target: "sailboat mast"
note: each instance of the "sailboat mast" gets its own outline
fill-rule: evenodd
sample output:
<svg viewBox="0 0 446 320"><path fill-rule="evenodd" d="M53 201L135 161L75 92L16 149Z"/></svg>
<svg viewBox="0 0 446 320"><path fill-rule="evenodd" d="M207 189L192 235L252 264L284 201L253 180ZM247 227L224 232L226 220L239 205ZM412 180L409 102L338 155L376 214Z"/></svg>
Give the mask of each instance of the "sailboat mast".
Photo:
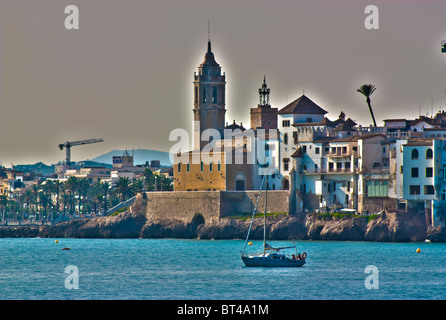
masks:
<svg viewBox="0 0 446 320"><path fill-rule="evenodd" d="M267 207L267 193L268 185L267 178L268 180L268 175L266 175L265 178L265 197L264 214L264 229L263 246L263 253L265 256L266 240L266 225Z"/></svg>

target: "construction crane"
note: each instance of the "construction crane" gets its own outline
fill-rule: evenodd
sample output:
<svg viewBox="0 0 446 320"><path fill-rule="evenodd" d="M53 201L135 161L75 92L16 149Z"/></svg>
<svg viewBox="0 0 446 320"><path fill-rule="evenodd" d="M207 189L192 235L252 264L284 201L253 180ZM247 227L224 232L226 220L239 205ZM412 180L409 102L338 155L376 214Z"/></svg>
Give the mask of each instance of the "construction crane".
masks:
<svg viewBox="0 0 446 320"><path fill-rule="evenodd" d="M89 140L71 141L66 141L65 143L61 144L58 145L60 150L66 149L66 160L65 160L68 165L71 163L71 147L74 146L89 144L101 142L105 141L102 139L87 139Z"/></svg>

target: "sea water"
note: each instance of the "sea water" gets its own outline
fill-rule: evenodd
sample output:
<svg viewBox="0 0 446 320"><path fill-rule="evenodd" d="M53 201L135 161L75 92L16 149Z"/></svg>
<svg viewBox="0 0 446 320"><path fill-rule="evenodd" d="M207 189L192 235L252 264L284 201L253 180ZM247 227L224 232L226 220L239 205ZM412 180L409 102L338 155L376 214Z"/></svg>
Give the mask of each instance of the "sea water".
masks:
<svg viewBox="0 0 446 320"><path fill-rule="evenodd" d="M274 300L305 299L446 299L446 244L420 243L325 242L321 241L296 241L297 251L308 253L306 264L300 268L246 268L241 259L244 241L240 240L119 239L61 239L35 238L14 239L0 239L0 299L102 299L128 299L235 300L270 299ZM259 240L247 247L252 253L263 245ZM285 241L270 241L271 246L291 245Z"/></svg>

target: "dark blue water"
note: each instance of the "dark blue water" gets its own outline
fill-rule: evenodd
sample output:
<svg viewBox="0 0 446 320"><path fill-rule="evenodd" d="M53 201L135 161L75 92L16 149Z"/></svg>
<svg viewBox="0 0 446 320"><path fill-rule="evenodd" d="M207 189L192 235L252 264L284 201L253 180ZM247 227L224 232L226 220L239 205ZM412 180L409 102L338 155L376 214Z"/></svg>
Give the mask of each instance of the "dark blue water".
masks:
<svg viewBox="0 0 446 320"><path fill-rule="evenodd" d="M446 299L446 244L417 243L324 242L306 241L296 242L299 250L308 252L307 263L303 268L246 268L239 257L245 242L240 240L220 241L205 240L101 239L59 239L59 243L55 243L55 239L0 239L0 299L205 299L272 299L276 300L287 299ZM368 265L376 266L378 271L376 281L379 289L366 289L365 281L370 274L364 272ZM74 275L65 271L66 266L75 266L78 271L78 289L66 289L66 278ZM287 242L271 241L271 245L278 246L291 244ZM260 248L261 242L254 242L252 247ZM421 248L421 253L416 253L417 248ZM68 246L71 250L61 250Z"/></svg>

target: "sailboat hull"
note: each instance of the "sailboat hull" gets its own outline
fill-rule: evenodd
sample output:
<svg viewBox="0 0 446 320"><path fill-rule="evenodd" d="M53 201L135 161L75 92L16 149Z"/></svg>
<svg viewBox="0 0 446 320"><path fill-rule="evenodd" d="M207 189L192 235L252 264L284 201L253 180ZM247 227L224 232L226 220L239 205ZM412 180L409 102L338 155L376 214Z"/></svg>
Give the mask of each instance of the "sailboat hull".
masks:
<svg viewBox="0 0 446 320"><path fill-rule="evenodd" d="M242 256L242 259L246 267L301 267L305 264L305 260L295 260L287 258L273 258L266 256Z"/></svg>

